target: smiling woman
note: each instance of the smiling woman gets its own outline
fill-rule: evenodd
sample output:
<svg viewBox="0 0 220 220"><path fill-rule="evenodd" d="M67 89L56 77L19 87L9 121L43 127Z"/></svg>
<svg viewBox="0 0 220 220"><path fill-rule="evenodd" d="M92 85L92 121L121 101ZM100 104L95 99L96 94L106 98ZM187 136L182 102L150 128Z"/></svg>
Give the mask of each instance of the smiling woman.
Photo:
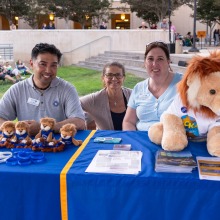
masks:
<svg viewBox="0 0 220 220"><path fill-rule="evenodd" d="M176 83L180 81L182 77L182 75L178 73L173 73L170 67L170 57L169 50L167 44L163 42L155 41L147 44L145 54L145 67L148 74L149 78L137 84L134 88L128 103L128 107L123 123L123 130L148 130L151 125L159 121L160 117L164 110L166 110L171 103L176 93Z"/></svg>
<svg viewBox="0 0 220 220"><path fill-rule="evenodd" d="M125 69L123 65L117 62L112 62L104 66L101 78L104 86L104 89L94 93L92 93L80 98L81 104L83 109L86 113L87 119L87 128L90 129L113 130L122 130L122 123L127 107L127 103L131 93L131 89L123 87L123 83L125 79Z"/></svg>

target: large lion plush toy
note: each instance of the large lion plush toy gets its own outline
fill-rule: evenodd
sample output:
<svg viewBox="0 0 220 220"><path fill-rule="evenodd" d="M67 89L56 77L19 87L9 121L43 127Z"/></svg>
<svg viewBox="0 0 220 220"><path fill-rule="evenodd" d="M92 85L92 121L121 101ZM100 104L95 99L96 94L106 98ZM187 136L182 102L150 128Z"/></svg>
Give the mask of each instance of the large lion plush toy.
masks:
<svg viewBox="0 0 220 220"><path fill-rule="evenodd" d="M163 150L175 151L179 151L185 148L188 143L188 139L197 141L207 139L207 147L208 151L211 155L220 157L220 52L216 51L210 53L210 55L206 57L196 56L192 58L182 79L178 85L178 93L173 102L161 117L161 122L157 123L150 127L149 132L149 137L151 141L162 146Z"/></svg>

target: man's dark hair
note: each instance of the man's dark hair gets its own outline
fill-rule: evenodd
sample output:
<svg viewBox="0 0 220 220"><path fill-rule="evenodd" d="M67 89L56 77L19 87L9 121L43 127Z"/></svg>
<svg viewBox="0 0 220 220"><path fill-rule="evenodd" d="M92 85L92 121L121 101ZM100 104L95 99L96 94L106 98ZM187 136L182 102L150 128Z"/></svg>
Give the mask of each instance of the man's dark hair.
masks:
<svg viewBox="0 0 220 220"><path fill-rule="evenodd" d="M36 59L39 54L48 53L52 54L57 56L58 60L59 63L62 56L62 54L59 49L58 49L52 44L42 43L38 43L40 44L36 44L34 48L32 49L31 58L32 60Z"/></svg>

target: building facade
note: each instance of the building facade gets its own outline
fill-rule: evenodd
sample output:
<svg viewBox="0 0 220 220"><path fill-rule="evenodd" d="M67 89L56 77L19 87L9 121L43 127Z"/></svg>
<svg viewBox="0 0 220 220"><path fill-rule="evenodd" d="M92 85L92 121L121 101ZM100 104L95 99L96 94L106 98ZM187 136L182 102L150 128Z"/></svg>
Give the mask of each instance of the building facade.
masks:
<svg viewBox="0 0 220 220"><path fill-rule="evenodd" d="M112 12L110 18L107 22L107 29L137 29L141 24L143 20L137 17L136 13L132 13L130 10L129 5L120 3L120 0L114 0L112 4ZM182 5L178 10L174 11L171 17L172 24L176 27L177 32L184 36L189 31L193 34L193 19L191 15L193 13L192 9L185 5ZM52 13L47 15L43 15L39 17L38 29L41 29L43 23L49 23L51 20L54 24L56 29L80 29L82 28L80 24L76 22L70 21L67 24L63 19L55 18ZM14 21L18 29L32 29L23 19L15 18ZM10 29L8 21L3 17L5 16L0 16L0 30L8 30ZM207 31L206 25L201 23L198 20L196 23L197 30L203 31ZM97 29L97 27L92 26L91 22L85 25L85 29ZM159 26L161 24L158 24L158 28ZM220 27L215 27L218 28Z"/></svg>

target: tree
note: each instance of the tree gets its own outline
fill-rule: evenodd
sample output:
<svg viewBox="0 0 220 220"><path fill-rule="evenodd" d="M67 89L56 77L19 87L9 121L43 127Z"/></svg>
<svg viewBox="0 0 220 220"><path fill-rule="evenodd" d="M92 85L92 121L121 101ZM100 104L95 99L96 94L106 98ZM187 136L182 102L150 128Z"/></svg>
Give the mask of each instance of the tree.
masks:
<svg viewBox="0 0 220 220"><path fill-rule="evenodd" d="M41 14L44 14L49 12L47 6L48 8L47 2L49 1L41 0L29 0L28 3L28 10L22 17L33 29L37 29L38 27L39 19Z"/></svg>
<svg viewBox="0 0 220 220"><path fill-rule="evenodd" d="M197 3L197 14L196 19L203 23L205 23L208 25L209 29L209 45L211 45L211 38L214 27L217 23L220 24L220 4L219 0L199 0ZM188 5L192 8L194 7L190 4Z"/></svg>
<svg viewBox="0 0 220 220"><path fill-rule="evenodd" d="M66 21L67 27L68 25L68 21L71 20L78 22L82 25L82 28L84 28L86 22L96 16L98 16L99 12L106 9L110 6L110 2L107 0L51 0L49 9L53 11L56 15L57 17L62 18Z"/></svg>
<svg viewBox="0 0 220 220"><path fill-rule="evenodd" d="M169 12L169 0L147 0L149 1L143 0L121 0L121 3L128 3L130 6L132 12L137 12L137 16L143 19L149 23L149 24L154 23L160 21L167 16L168 16ZM170 0L170 8L172 12L185 3L186 3L192 0Z"/></svg>
<svg viewBox="0 0 220 220"><path fill-rule="evenodd" d="M9 23L11 23L13 22L15 17L17 16L17 17L25 15L28 11L29 8L28 1L24 0L0 0L0 15L2 15L6 17L8 19Z"/></svg>

